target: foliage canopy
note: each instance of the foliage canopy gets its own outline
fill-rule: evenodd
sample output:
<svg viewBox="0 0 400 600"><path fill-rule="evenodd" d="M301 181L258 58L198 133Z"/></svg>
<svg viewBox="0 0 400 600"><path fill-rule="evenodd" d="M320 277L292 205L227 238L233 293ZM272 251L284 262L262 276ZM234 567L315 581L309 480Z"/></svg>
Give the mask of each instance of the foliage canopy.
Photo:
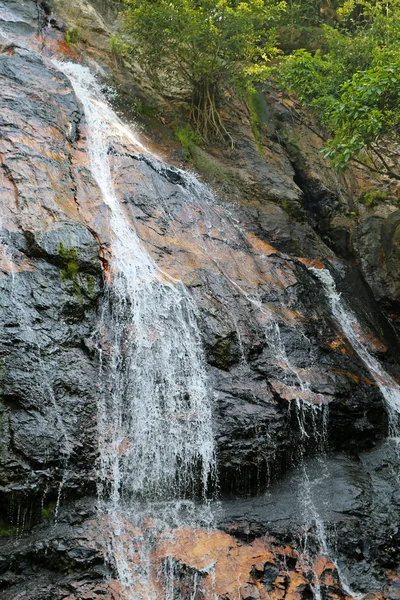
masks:
<svg viewBox="0 0 400 600"><path fill-rule="evenodd" d="M190 118L204 139L208 139L212 135L226 136L227 132L218 110L218 103L227 86L241 84L247 79L265 78L267 61L277 53L274 25L285 7L284 2L272 0L126 0L125 16L126 30L132 34L134 52L139 61L151 76L164 90L173 87L183 90L189 97L191 109Z"/></svg>
<svg viewBox="0 0 400 600"><path fill-rule="evenodd" d="M271 73L270 60L275 59L275 83L284 90L295 93L303 103L311 108L325 129L328 140L324 153L338 169L345 169L351 159L360 160L373 171L400 180L400 145L397 140L400 128L400 0L123 0L126 31L131 35L130 51L165 94L187 101L190 108L190 120L204 141L215 135L230 139L219 109L224 95L231 87L251 89L252 82L265 80ZM120 42L113 40L116 55L120 50ZM284 56L278 45L291 54Z"/></svg>
<svg viewBox="0 0 400 600"><path fill-rule="evenodd" d="M400 125L400 0L389 2L358 0L346 0L338 12L342 19L341 27L323 26L325 42L321 49L314 53L302 49L287 57L282 61L277 72L278 86L297 94L302 102L312 108L330 137L325 153L337 168L342 170L346 168L350 160L356 159L366 164L371 170L394 179L400 179L400 148L398 142Z"/></svg>

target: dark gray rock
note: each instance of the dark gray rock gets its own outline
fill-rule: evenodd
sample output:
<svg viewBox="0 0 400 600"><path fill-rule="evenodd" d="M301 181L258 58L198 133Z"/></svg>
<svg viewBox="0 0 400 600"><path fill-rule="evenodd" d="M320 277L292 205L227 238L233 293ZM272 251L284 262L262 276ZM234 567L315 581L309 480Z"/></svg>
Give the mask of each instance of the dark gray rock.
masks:
<svg viewBox="0 0 400 600"><path fill-rule="evenodd" d="M375 297L380 303L394 324L398 327L398 312L400 304L399 242L400 236L400 211L395 211L385 218L381 216L371 216L365 219L353 233L352 241L355 253L359 261L361 272L371 288Z"/></svg>

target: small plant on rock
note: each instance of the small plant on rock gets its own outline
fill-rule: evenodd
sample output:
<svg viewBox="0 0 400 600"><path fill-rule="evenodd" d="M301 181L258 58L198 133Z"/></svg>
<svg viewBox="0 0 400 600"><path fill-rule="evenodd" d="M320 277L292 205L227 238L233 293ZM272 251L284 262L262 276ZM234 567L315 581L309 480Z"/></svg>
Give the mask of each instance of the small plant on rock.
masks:
<svg viewBox="0 0 400 600"><path fill-rule="evenodd" d="M75 44L80 42L83 41L83 37L81 32L79 28L75 27L69 27L66 32L65 35L65 40L68 45Z"/></svg>
<svg viewBox="0 0 400 600"><path fill-rule="evenodd" d="M360 197L359 202L370 208L372 208L388 200L387 194L381 190L370 190L364 194Z"/></svg>

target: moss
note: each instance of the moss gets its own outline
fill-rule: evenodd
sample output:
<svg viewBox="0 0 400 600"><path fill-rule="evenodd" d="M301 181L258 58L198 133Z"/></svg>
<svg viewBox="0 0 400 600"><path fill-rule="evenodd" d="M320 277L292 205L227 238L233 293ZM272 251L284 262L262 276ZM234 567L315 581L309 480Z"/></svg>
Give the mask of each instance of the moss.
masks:
<svg viewBox="0 0 400 600"><path fill-rule="evenodd" d="M232 355L232 337L233 336L229 335L224 337L217 337L215 344L211 347L212 363L213 365L224 370L229 370L233 360Z"/></svg>
<svg viewBox="0 0 400 600"><path fill-rule="evenodd" d="M146 103L139 99L137 99L132 105L132 109L138 116L154 118L157 115L158 111L156 106L152 104Z"/></svg>
<svg viewBox="0 0 400 600"><path fill-rule="evenodd" d="M0 538L3 537L8 537L16 533L17 531L17 527L13 526L11 526L7 528L0 528Z"/></svg>
<svg viewBox="0 0 400 600"><path fill-rule="evenodd" d="M180 125L174 129L174 134L176 138L187 152L187 160L191 160L193 152L197 146L199 146L201 142L201 137L187 124L183 125Z"/></svg>
<svg viewBox="0 0 400 600"><path fill-rule="evenodd" d="M78 279L79 269L78 258L77 251L75 247L69 249L65 248L61 241L59 249L59 254L63 262L63 266L60 270L60 276L63 282L66 283L69 281L73 284L73 288L75 293L81 302L82 296Z"/></svg>
<svg viewBox="0 0 400 600"><path fill-rule="evenodd" d="M77 276L79 269L77 251L75 247L67 250L61 241L59 249L59 254L62 259L63 267L60 272L61 277L65 282L65 280L76 281Z"/></svg>
<svg viewBox="0 0 400 600"><path fill-rule="evenodd" d="M201 137L187 124L182 126L178 126L174 131L174 136L181 144L185 151L185 160L193 165L201 175L203 175L208 182L226 183L232 186L237 180L232 172L220 166L217 160L206 152L200 145L202 142Z"/></svg>
<svg viewBox="0 0 400 600"><path fill-rule="evenodd" d="M49 520L53 513L56 506L56 502L55 501L51 501L42 507L41 516L42 516L42 520Z"/></svg>
<svg viewBox="0 0 400 600"><path fill-rule="evenodd" d="M78 257L76 247L73 247L69 249L64 246L62 242L60 242L59 250L59 254L60 256L65 262L69 261L77 263Z"/></svg>
<svg viewBox="0 0 400 600"><path fill-rule="evenodd" d="M68 262L68 263L65 270L63 270L64 276L67 279L74 280L79 270L78 264L74 262Z"/></svg>
<svg viewBox="0 0 400 600"><path fill-rule="evenodd" d="M359 203L363 204L371 209L381 203L386 202L388 198L387 194L381 190L371 190L363 194L359 199Z"/></svg>
<svg viewBox="0 0 400 600"><path fill-rule="evenodd" d="M247 93L247 102L250 112L250 120L253 134L256 146L261 155L263 155L263 152L260 140L261 140L262 135L263 113L264 111L262 99L260 92L253 87L249 85Z"/></svg>
<svg viewBox="0 0 400 600"><path fill-rule="evenodd" d="M88 274L87 277L87 288L88 296L91 298L93 298L95 294L95 279L92 275Z"/></svg>
<svg viewBox="0 0 400 600"><path fill-rule="evenodd" d="M198 171L203 174L209 179L219 180L217 181L231 180L233 176L230 172L226 171L218 165L218 163L203 150L199 147L195 147L192 152L191 157L191 161Z"/></svg>
<svg viewBox="0 0 400 600"><path fill-rule="evenodd" d="M287 213L289 217L291 217L300 223L307 222L307 214L300 202L293 200L282 200L277 202L282 209Z"/></svg>
<svg viewBox="0 0 400 600"><path fill-rule="evenodd" d="M281 204L281 208L282 207L284 211L288 213L289 211L289 205L287 201L286 200L282 200Z"/></svg>

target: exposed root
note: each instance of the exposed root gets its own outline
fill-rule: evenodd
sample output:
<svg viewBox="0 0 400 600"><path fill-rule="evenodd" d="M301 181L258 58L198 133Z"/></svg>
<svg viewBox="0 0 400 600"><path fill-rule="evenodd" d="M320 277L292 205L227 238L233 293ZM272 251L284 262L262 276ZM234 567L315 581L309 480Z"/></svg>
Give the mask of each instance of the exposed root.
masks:
<svg viewBox="0 0 400 600"><path fill-rule="evenodd" d="M234 147L234 142L231 135L225 126L216 105L216 94L211 91L209 85L205 85L197 98L192 100L191 118L196 128L197 132L204 141L208 141L212 138L218 138L224 141L228 139L232 148Z"/></svg>

